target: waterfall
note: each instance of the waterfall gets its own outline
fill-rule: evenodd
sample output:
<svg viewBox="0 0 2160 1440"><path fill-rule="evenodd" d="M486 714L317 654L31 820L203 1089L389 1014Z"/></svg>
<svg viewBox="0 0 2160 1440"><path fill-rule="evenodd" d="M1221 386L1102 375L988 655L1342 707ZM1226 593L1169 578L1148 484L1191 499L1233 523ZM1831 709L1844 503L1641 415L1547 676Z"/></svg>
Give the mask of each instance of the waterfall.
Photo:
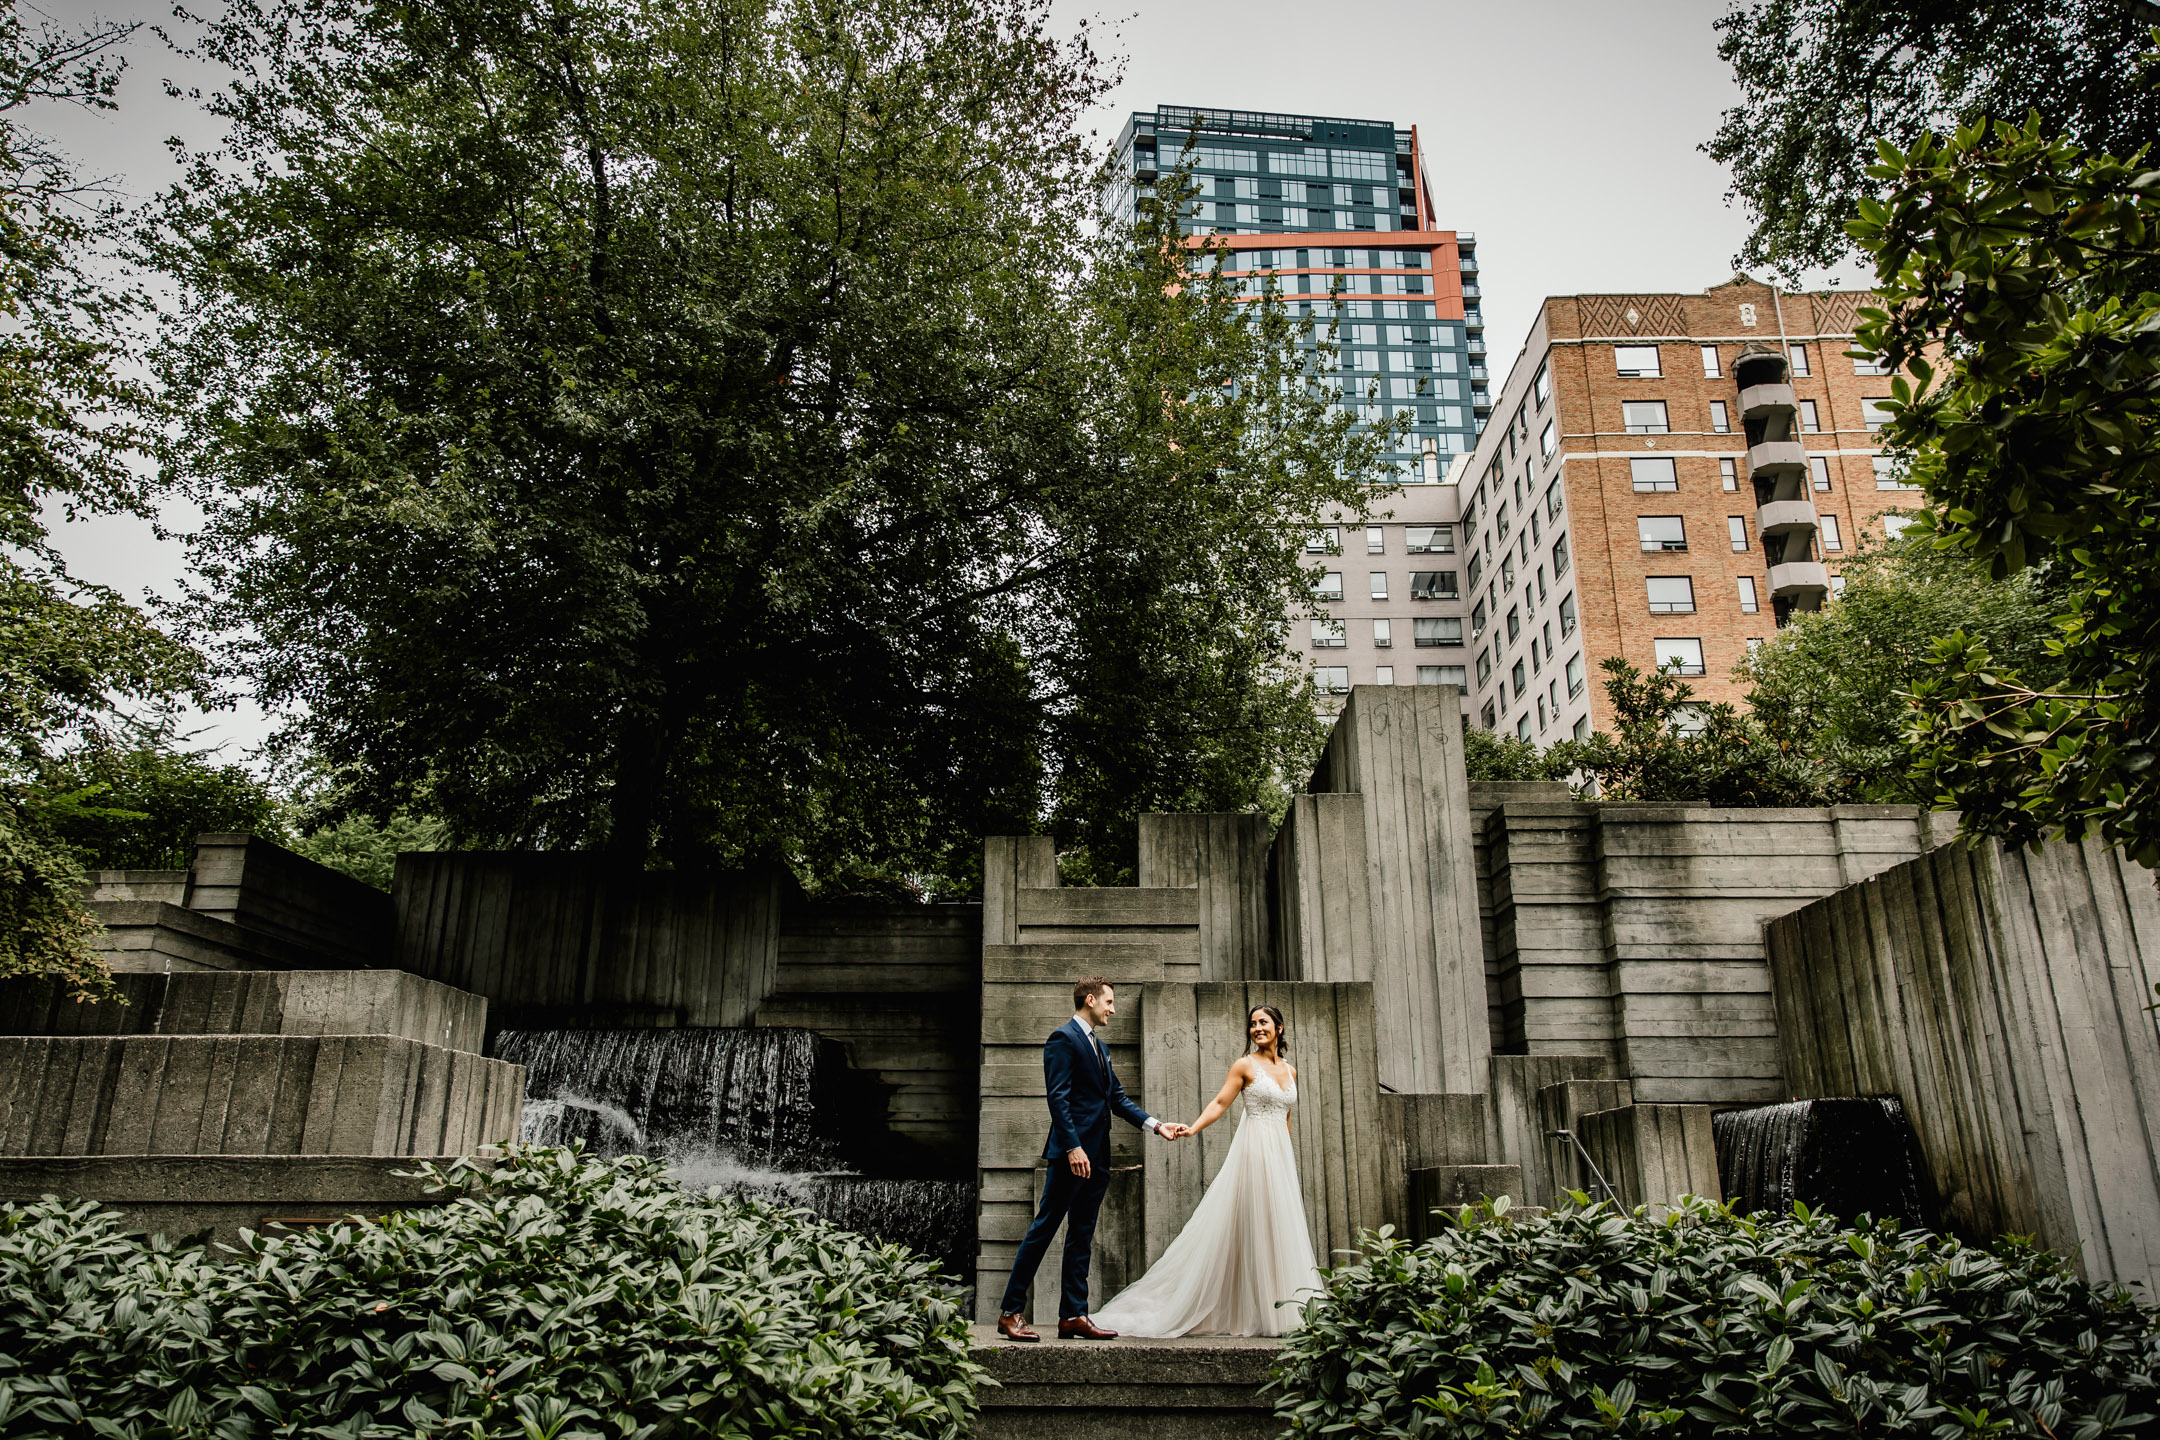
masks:
<svg viewBox="0 0 2160 1440"><path fill-rule="evenodd" d="M862 1157L891 1153L866 1132L882 1128L840 1046L806 1029L680 1028L505 1030L495 1039L496 1056L527 1067L520 1139L535 1144L581 1143L590 1154L609 1157L644 1153L668 1161L680 1183L694 1189L723 1188L809 1209L832 1223L917 1250L964 1279L972 1272L974 1187L959 1181L856 1174Z"/></svg>
<svg viewBox="0 0 2160 1440"><path fill-rule="evenodd" d="M1740 1213L1788 1213L1795 1199L1846 1220L1868 1213L1878 1218L1897 1217L1909 1225L1929 1223L1922 1185L1923 1169L1897 1096L1806 1100L1721 1112L1712 1118L1718 1165L1725 1196Z"/></svg>

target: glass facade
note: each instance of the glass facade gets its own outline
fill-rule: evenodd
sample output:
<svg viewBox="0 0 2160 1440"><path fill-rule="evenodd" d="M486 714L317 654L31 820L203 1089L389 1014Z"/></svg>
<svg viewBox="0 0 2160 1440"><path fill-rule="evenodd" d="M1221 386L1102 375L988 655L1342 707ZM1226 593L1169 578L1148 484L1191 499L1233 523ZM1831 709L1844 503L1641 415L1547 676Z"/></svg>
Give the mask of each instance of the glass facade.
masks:
<svg viewBox="0 0 2160 1440"><path fill-rule="evenodd" d="M1233 249L1221 264L1238 275L1245 295L1259 297L1271 278L1294 315L1310 316L1323 336L1333 323L1344 385L1343 404L1366 422L1407 410L1414 428L1387 463L1403 483L1439 483L1452 456L1472 449L1488 404L1473 238L1432 229L1419 200L1429 195L1414 132L1379 121L1167 106L1132 115L1119 139L1117 179L1107 199L1111 215L1128 221L1164 176L1187 164L1201 190L1183 224L1187 233L1227 236Z"/></svg>

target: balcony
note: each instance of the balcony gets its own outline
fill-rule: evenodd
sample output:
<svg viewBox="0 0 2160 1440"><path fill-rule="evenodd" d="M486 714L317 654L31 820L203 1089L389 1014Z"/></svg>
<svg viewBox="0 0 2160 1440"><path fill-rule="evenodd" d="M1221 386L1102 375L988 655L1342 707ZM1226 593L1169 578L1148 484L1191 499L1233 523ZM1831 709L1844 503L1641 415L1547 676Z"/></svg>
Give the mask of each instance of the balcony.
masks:
<svg viewBox="0 0 2160 1440"><path fill-rule="evenodd" d="M1827 568L1819 561L1793 561L1769 567L1768 576L1772 599L1792 601L1798 609L1817 609L1829 588Z"/></svg>
<svg viewBox="0 0 2160 1440"><path fill-rule="evenodd" d="M1473 383L1489 381L1489 376L1485 366L1475 365L1468 368L1468 377Z"/></svg>
<svg viewBox="0 0 2160 1440"><path fill-rule="evenodd" d="M1483 358L1487 352L1485 342L1479 336L1472 336L1468 341L1468 354L1473 359Z"/></svg>
<svg viewBox="0 0 2160 1440"><path fill-rule="evenodd" d="M1459 262L1460 272L1466 277L1478 274L1478 263L1475 254L1461 254Z"/></svg>
<svg viewBox="0 0 2160 1440"><path fill-rule="evenodd" d="M1741 390L1739 400L1742 415L1746 420L1766 419L1775 415L1790 415L1797 410L1797 398L1790 384L1775 383L1754 385Z"/></svg>
<svg viewBox="0 0 2160 1440"><path fill-rule="evenodd" d="M1477 299L1481 298L1481 292L1479 287L1476 283L1466 280L1462 288L1463 297L1467 300Z"/></svg>
<svg viewBox="0 0 2160 1440"><path fill-rule="evenodd" d="M1790 474L1804 475L1807 468L1807 459L1804 447L1796 441L1765 441L1749 448L1748 455L1750 469L1753 474L1766 478L1773 478Z"/></svg>
<svg viewBox="0 0 2160 1440"><path fill-rule="evenodd" d="M1757 517L1759 534L1766 539L1800 533L1813 533L1818 527L1818 515L1812 500L1778 500L1759 506Z"/></svg>

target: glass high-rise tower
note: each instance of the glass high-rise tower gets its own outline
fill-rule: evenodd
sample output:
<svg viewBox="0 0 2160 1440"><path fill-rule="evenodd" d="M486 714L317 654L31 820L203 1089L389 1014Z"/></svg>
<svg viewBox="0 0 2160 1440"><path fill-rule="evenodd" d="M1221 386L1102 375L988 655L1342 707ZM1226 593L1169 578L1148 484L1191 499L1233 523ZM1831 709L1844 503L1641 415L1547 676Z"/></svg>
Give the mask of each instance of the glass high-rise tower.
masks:
<svg viewBox="0 0 2160 1440"><path fill-rule="evenodd" d="M1448 470L1447 457L1470 451L1489 405L1473 236L1438 228L1417 131L1382 121L1172 106L1133 114L1119 138L1119 177L1108 200L1112 213L1127 219L1162 178L1188 162L1200 190L1182 223L1189 233L1220 236L1251 294L1258 295L1270 270L1295 312L1338 321L1345 385L1345 403L1370 418L1408 409L1413 433L1390 462L1405 483L1437 483Z"/></svg>

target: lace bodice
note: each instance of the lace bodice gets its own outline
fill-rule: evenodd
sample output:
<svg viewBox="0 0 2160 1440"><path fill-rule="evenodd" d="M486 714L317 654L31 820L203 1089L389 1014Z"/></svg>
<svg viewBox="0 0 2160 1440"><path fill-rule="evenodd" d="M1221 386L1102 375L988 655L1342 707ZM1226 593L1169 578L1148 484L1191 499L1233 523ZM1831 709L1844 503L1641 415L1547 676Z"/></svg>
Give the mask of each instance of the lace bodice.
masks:
<svg viewBox="0 0 2160 1440"><path fill-rule="evenodd" d="M1258 1072L1244 1091L1242 1098L1246 1118L1285 1121L1296 1100L1296 1086L1294 1076L1287 1090L1278 1084L1263 1070Z"/></svg>

